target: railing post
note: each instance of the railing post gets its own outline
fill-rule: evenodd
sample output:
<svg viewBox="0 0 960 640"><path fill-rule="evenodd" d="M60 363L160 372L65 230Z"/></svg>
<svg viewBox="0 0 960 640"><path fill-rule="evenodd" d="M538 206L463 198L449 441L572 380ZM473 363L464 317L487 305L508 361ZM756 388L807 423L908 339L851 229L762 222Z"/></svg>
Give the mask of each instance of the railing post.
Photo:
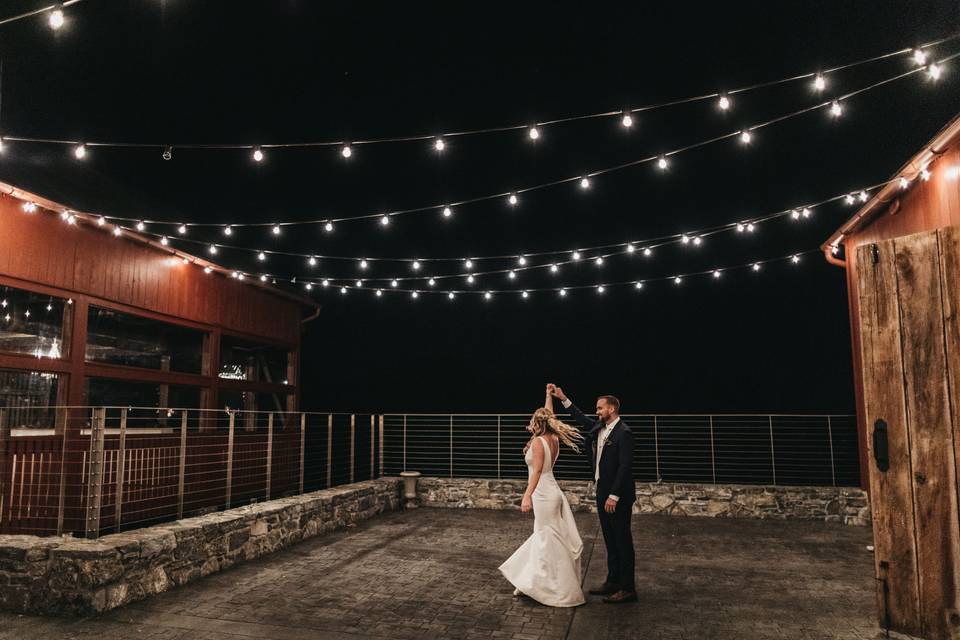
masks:
<svg viewBox="0 0 960 640"><path fill-rule="evenodd" d="M777 483L776 476L775 453L773 433L772 420L772 415L768 416L769 431L771 454L771 464L772 468L773 484L776 485Z"/></svg>
<svg viewBox="0 0 960 640"><path fill-rule="evenodd" d="M73 411L67 409L61 444L60 479L57 522L56 534L59 536L63 533L66 496L66 490L67 458L70 439L70 423L75 420Z"/></svg>
<svg viewBox="0 0 960 640"><path fill-rule="evenodd" d="M834 451L832 433L832 419L830 415L827 416L828 435L830 451L832 481L832 485L836 487L836 477Z"/></svg>
<svg viewBox="0 0 960 640"><path fill-rule="evenodd" d="M406 413L403 417L403 471L407 471L407 416Z"/></svg>
<svg viewBox="0 0 960 640"><path fill-rule="evenodd" d="M500 480L501 478L501 423L502 417L498 413L497 420L497 479Z"/></svg>
<svg viewBox="0 0 960 640"><path fill-rule="evenodd" d="M371 413L370 420L370 479L372 480L375 476L375 466L374 462L375 458L375 415Z"/></svg>
<svg viewBox="0 0 960 640"><path fill-rule="evenodd" d="M299 494L304 494L304 474L305 452L305 439L306 417L306 413L301 413L300 422L300 439L299 462Z"/></svg>
<svg viewBox="0 0 960 640"><path fill-rule="evenodd" d="M384 415L380 413L379 420L379 477L384 476Z"/></svg>
<svg viewBox="0 0 960 640"><path fill-rule="evenodd" d="M265 486L266 500L270 500L271 492L272 460L274 413L270 412L268 415L268 430L266 460L266 473Z"/></svg>
<svg viewBox="0 0 960 640"><path fill-rule="evenodd" d="M178 504L177 519L183 519L184 494L185 488L185 470L186 464L187 442L188 410L184 409L181 414L180 437L179 465L178 474Z"/></svg>
<svg viewBox="0 0 960 640"><path fill-rule="evenodd" d="M453 414L450 415L449 424L449 477L452 478L453 476Z"/></svg>
<svg viewBox="0 0 960 640"><path fill-rule="evenodd" d="M125 447L125 442L128 412L128 408L123 408L121 411L118 453L118 460L116 474L115 523L115 529L118 533L121 527L122 515L122 500L124 485Z"/></svg>
<svg viewBox="0 0 960 640"><path fill-rule="evenodd" d="M711 461L712 473L713 485L717 482L716 478L715 455L714 424L714 418L711 414L709 418L710 426L710 433L711 455Z"/></svg>
<svg viewBox="0 0 960 640"><path fill-rule="evenodd" d="M329 488L332 484L332 456L333 414L328 414L327 435L327 445L326 468L326 487Z"/></svg>
<svg viewBox="0 0 960 640"><path fill-rule="evenodd" d="M350 456L350 484L354 483L355 479L355 453L356 415L351 413L350 426L350 448L349 452Z"/></svg>
<svg viewBox="0 0 960 640"><path fill-rule="evenodd" d="M7 469L7 461L9 449L9 442L11 435L11 431L6 418L6 412L5 408L0 407L0 475L0 487L3 487L3 478L7 477L6 473ZM4 521L4 512L0 508L0 521ZM0 497L0 507L2 507L3 500ZM10 507L8 504L7 508L9 511Z"/></svg>
<svg viewBox="0 0 960 640"><path fill-rule="evenodd" d="M98 538L99 533L102 492L105 419L106 408L98 407L93 410L93 419L91 423L87 475L87 483L85 533L86 538L91 539Z"/></svg>
<svg viewBox="0 0 960 640"><path fill-rule="evenodd" d="M228 412L229 419L228 424L227 466L226 473L226 487L225 506L228 510L231 506L232 490L233 458L234 448L235 417L236 413L233 409Z"/></svg>
<svg viewBox="0 0 960 640"><path fill-rule="evenodd" d="M661 481L659 454L658 429L658 425L657 416L653 416L654 435L655 453L655 463L656 481L659 482Z"/></svg>

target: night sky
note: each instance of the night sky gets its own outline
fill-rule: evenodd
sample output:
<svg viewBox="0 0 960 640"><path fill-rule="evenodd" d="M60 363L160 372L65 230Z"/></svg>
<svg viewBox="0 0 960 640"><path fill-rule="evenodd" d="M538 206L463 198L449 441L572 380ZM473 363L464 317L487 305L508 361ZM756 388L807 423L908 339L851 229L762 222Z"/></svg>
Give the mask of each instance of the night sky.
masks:
<svg viewBox="0 0 960 640"><path fill-rule="evenodd" d="M466 199L574 176L684 146L818 103L808 80L738 94L726 113L713 100L640 113L629 133L612 117L544 127L536 144L519 131L449 139L441 155L426 141L357 147L348 162L333 148L269 151L258 165L245 150L196 151L174 148L172 161L162 160L160 145L182 143L259 143L376 138L520 124L643 105L782 78L909 47L960 31L957 2L817 2L544 4L374 4L290 1L87 0L66 10L68 26L54 34L40 16L0 27L3 67L0 130L4 136L155 142L151 149L92 149L85 162L74 160L70 147L9 142L0 161L0 179L81 210L134 218L222 223L346 217ZM584 406L599 392L619 395L625 412L852 412L855 406L844 272L812 252L798 266L782 263L683 282L649 282L641 293L627 287L575 291L561 301L555 292L497 294L489 303L477 295L419 297L314 290L322 315L305 326L302 371L304 409L353 411L518 412L536 407L547 381L556 382ZM575 182L523 195L515 210L500 199L459 207L449 221L436 211L397 217L386 230L375 221L341 223L330 236L317 225L291 228L275 239L266 228L238 231L229 240L217 231L191 231L191 238L303 253L411 258L505 255L600 245L690 231L800 206L886 180L957 112L960 101L960 58L935 83L922 73L854 97L836 122L822 109L758 131L749 150L733 139L677 155L663 174L651 163L597 177L586 193ZM599 269L588 259L558 277L528 272L515 284L501 276L483 276L475 289L538 288L657 278L813 250L854 211L841 203L818 207L811 220L770 222L752 234L718 233L700 247L662 246L651 259L615 256ZM312 273L301 258L257 263L249 254L223 250L218 262L254 273L355 278L360 274L355 264L324 260ZM856 89L913 68L909 55L830 75L824 98ZM374 267L364 278L410 275L408 266ZM45 5L45 1L5 1L2 16ZM940 57L960 51L958 39L933 50ZM457 264L429 269L432 274L464 271ZM184 244L180 248L203 255L203 247Z"/></svg>

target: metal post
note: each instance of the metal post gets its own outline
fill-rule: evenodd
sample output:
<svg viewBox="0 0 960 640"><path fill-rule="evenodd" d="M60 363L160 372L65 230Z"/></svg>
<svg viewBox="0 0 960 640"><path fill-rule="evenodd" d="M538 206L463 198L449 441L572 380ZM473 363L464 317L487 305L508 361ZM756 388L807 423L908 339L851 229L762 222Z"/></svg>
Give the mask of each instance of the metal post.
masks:
<svg viewBox="0 0 960 640"><path fill-rule="evenodd" d="M501 479L501 422L502 418L498 413L497 420L497 476L498 480Z"/></svg>
<svg viewBox="0 0 960 640"><path fill-rule="evenodd" d="M122 501L124 485L125 449L125 444L128 410L124 407L121 411L118 458L116 474L115 525L115 529L118 533L121 527L122 515Z"/></svg>
<svg viewBox="0 0 960 640"><path fill-rule="evenodd" d="M61 444L60 484L59 491L57 526L56 532L59 537L63 532L66 491L67 457L68 453L70 429L70 422L73 415L71 410L67 409Z"/></svg>
<svg viewBox="0 0 960 640"><path fill-rule="evenodd" d="M407 471L407 416L406 413L403 417L403 471Z"/></svg>
<svg viewBox="0 0 960 640"><path fill-rule="evenodd" d="M185 473L187 446L187 436L188 414L187 410L182 410L181 417L181 423L178 480L178 512L177 519L183 519L184 492L185 488Z"/></svg>
<svg viewBox="0 0 960 640"><path fill-rule="evenodd" d="M767 417L768 418L771 452L771 460L773 480L773 484L776 485L776 477L775 454L773 433L772 420L772 415Z"/></svg>
<svg viewBox="0 0 960 640"><path fill-rule="evenodd" d="M831 467L832 481L832 485L836 487L836 477L834 453L832 433L832 418L828 414L827 418L828 434L830 450Z"/></svg>
<svg viewBox="0 0 960 640"><path fill-rule="evenodd" d="M657 416L653 416L654 432L655 456L655 461L656 481L659 482L661 481L659 454L658 429Z"/></svg>
<svg viewBox="0 0 960 640"><path fill-rule="evenodd" d="M104 453L103 448L106 408L98 407L93 410L93 418L91 423L87 475L87 482L85 535L89 539L94 539L99 536L100 518L102 494L103 466Z"/></svg>
<svg viewBox="0 0 960 640"><path fill-rule="evenodd" d="M354 483L355 479L355 436L356 418L355 414L351 414L350 427L350 484Z"/></svg>
<svg viewBox="0 0 960 640"><path fill-rule="evenodd" d="M374 479L375 468L374 464L375 456L375 415L371 413L370 420L370 479Z"/></svg>
<svg viewBox="0 0 960 640"><path fill-rule="evenodd" d="M381 478L384 474L384 415L380 413L379 420L379 475Z"/></svg>
<svg viewBox="0 0 960 640"><path fill-rule="evenodd" d="M453 476L453 414L450 415L449 426L449 477L452 478Z"/></svg>
<svg viewBox="0 0 960 640"><path fill-rule="evenodd" d="M711 461L712 471L713 485L717 482L716 478L715 455L714 428L714 424L713 415L711 415L709 419L710 423L710 432L711 454Z"/></svg>
<svg viewBox="0 0 960 640"><path fill-rule="evenodd" d="M299 494L304 494L304 474L305 452L305 439L306 417L306 413L301 413L300 424L300 435L299 468Z"/></svg>
<svg viewBox="0 0 960 640"><path fill-rule="evenodd" d="M327 436L327 445L326 468L326 485L328 489L332 484L332 444L333 422L333 415L328 413Z"/></svg>
<svg viewBox="0 0 960 640"><path fill-rule="evenodd" d="M266 477L265 481L266 489L266 500L270 500L271 490L272 462L273 438L274 413L270 412L268 415L268 432L266 458Z"/></svg>
<svg viewBox="0 0 960 640"><path fill-rule="evenodd" d="M228 510L231 505L232 489L233 460L235 421L236 412L232 410L228 412L229 419L228 424L228 443L227 458L226 481L226 496L225 505Z"/></svg>

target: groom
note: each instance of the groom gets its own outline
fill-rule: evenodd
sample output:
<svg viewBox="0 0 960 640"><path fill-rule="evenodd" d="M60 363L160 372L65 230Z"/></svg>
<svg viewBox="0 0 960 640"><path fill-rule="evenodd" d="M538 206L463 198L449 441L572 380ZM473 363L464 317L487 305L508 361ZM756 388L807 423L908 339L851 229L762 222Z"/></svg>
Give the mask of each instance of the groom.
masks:
<svg viewBox="0 0 960 640"><path fill-rule="evenodd" d="M596 404L596 421L585 416L557 385L550 384L547 389L557 397L575 420L588 430L584 440L591 446L585 448L594 472L598 513L608 557L608 569L606 581L598 587L589 590L589 594L606 596L602 600L607 603L623 603L637 600L634 577L635 557L631 531L632 506L636 499L632 468L633 433L619 418L620 403L616 397L607 395L599 397Z"/></svg>

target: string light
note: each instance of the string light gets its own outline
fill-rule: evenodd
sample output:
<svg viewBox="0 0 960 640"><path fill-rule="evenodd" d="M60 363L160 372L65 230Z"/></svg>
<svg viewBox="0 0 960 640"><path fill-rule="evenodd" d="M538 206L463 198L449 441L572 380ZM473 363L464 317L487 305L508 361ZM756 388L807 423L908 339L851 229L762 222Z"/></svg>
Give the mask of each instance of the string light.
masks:
<svg viewBox="0 0 960 640"><path fill-rule="evenodd" d="M146 227L143 221L137 222L136 229L141 232L144 231Z"/></svg>
<svg viewBox="0 0 960 640"><path fill-rule="evenodd" d="M268 278L267 277L266 275L261 275L260 277L260 281L262 282L266 282ZM307 283L308 285L308 289L309 287L309 283Z"/></svg>
<svg viewBox="0 0 960 640"><path fill-rule="evenodd" d="M528 135L531 140L535 140L539 139L540 135L540 130L535 126L531 126L528 131Z"/></svg>
<svg viewBox="0 0 960 640"><path fill-rule="evenodd" d="M831 104L830 110L831 114L835 117L840 117L843 111L839 101L834 99Z"/></svg>
<svg viewBox="0 0 960 640"><path fill-rule="evenodd" d="M469 275L468 275L466 279L469 284L474 284L475 282L475 277L471 274Z"/></svg>
<svg viewBox="0 0 960 640"><path fill-rule="evenodd" d="M909 180L905 177L901 177L899 180L899 185L901 189L907 189L909 186Z"/></svg>
<svg viewBox="0 0 960 640"><path fill-rule="evenodd" d="M474 265L472 260L467 258L464 262L464 267L469 270L473 268Z"/></svg>
<svg viewBox="0 0 960 640"><path fill-rule="evenodd" d="M623 127L628 128L632 127L634 123L633 117L629 111L625 111L621 119L621 123Z"/></svg>
<svg viewBox="0 0 960 640"><path fill-rule="evenodd" d="M257 256L258 260L262 262L266 260L266 253L262 251L260 251Z"/></svg>
<svg viewBox="0 0 960 640"><path fill-rule="evenodd" d="M591 185L590 181L588 177L583 177L580 181L580 187L585 190L588 189Z"/></svg>
<svg viewBox="0 0 960 640"><path fill-rule="evenodd" d="M795 209L791 211L791 218L795 220L799 219L801 216L801 211Z"/></svg>
<svg viewBox="0 0 960 640"><path fill-rule="evenodd" d="M634 284L634 288L637 290L639 290L643 289L644 284L642 281L638 281Z"/></svg>
<svg viewBox="0 0 960 640"><path fill-rule="evenodd" d="M935 81L940 79L942 71L941 66L937 64L931 64L928 68L928 75L931 79Z"/></svg>
<svg viewBox="0 0 960 640"><path fill-rule="evenodd" d="M752 268L753 271L756 272L760 271L761 267L760 263L753 263Z"/></svg>
<svg viewBox="0 0 960 640"><path fill-rule="evenodd" d="M815 90L819 92L824 90L826 86L826 79L822 73L817 73L815 77L813 85Z"/></svg>
<svg viewBox="0 0 960 640"><path fill-rule="evenodd" d="M382 297L383 293L381 289L377 289L375 293L376 296L378 297Z"/></svg>
<svg viewBox="0 0 960 640"><path fill-rule="evenodd" d="M74 148L74 155L76 158L81 160L85 158L87 153L85 144L81 143Z"/></svg>
<svg viewBox="0 0 960 640"><path fill-rule="evenodd" d="M604 261L603 257L601 256L600 256L595 259L595 264L599 267L603 265Z"/></svg>
<svg viewBox="0 0 960 640"><path fill-rule="evenodd" d="M791 261L795 264L799 263L800 261L800 256L795 254L796 255L791 256Z"/></svg>
<svg viewBox="0 0 960 640"><path fill-rule="evenodd" d="M255 147L252 154L252 157L255 162L262 162L264 158L264 153L260 147Z"/></svg>
<svg viewBox="0 0 960 640"><path fill-rule="evenodd" d="M565 297L567 296L567 292L565 288L561 288L558 293L560 297Z"/></svg>
<svg viewBox="0 0 960 640"><path fill-rule="evenodd" d="M341 154L343 158L351 158L352 156L352 149L350 145L344 145L341 150Z"/></svg>
<svg viewBox="0 0 960 640"><path fill-rule="evenodd" d="M432 287L433 287L436 285L436 281L435 279L431 277L428 281L428 285Z"/></svg>
<svg viewBox="0 0 960 640"><path fill-rule="evenodd" d="M223 231L224 235L229 236L231 236L233 232L232 229L231 225L226 225L228 226L225 226Z"/></svg>
<svg viewBox="0 0 960 640"><path fill-rule="evenodd" d="M653 253L652 249L650 247L646 247L643 252L645 257L651 257Z"/></svg>
<svg viewBox="0 0 960 640"><path fill-rule="evenodd" d="M169 241L167 237L166 236L162 236L160 240L161 245L166 246L169 244Z"/></svg>
<svg viewBox="0 0 960 640"><path fill-rule="evenodd" d="M120 226L115 226L113 230L113 234L118 237L122 234L122 230Z"/></svg>
<svg viewBox="0 0 960 640"><path fill-rule="evenodd" d="M728 96L724 94L725 95L721 95L718 101L718 105L719 109L725 111L729 109L731 105L730 100Z"/></svg>
<svg viewBox="0 0 960 640"><path fill-rule="evenodd" d="M603 294L605 291L605 287L602 285L598 285L596 288L597 293L599 294Z"/></svg>
<svg viewBox="0 0 960 640"><path fill-rule="evenodd" d="M571 255L572 260L575 261L579 261L581 257L581 256L580 252L578 250L574 250Z"/></svg>
<svg viewBox="0 0 960 640"><path fill-rule="evenodd" d="M344 295L347 294L347 290L348 291L346 287L341 287L340 292L340 293Z"/></svg>
<svg viewBox="0 0 960 640"><path fill-rule="evenodd" d="M390 219L389 214L385 214L380 218L380 222L381 226L386 226L390 224Z"/></svg>
<svg viewBox="0 0 960 640"><path fill-rule="evenodd" d="M518 198L516 194L510 194L508 198L508 201L511 206L516 206L518 202Z"/></svg>
<svg viewBox="0 0 960 640"><path fill-rule="evenodd" d="M627 253L629 254L633 254L636 250L635 246L632 244L628 244L626 248Z"/></svg>
<svg viewBox="0 0 960 640"><path fill-rule="evenodd" d="M439 152L445 151L445 141L441 138L437 138L434 142L434 149Z"/></svg>
<svg viewBox="0 0 960 640"><path fill-rule="evenodd" d="M930 171L926 168L923 168L920 173L920 178L924 181L929 181L931 175Z"/></svg>
<svg viewBox="0 0 960 640"><path fill-rule="evenodd" d="M743 144L748 145L752 142L752 136L751 131L745 130L740 134L740 139Z"/></svg>
<svg viewBox="0 0 960 640"><path fill-rule="evenodd" d="M559 266L556 264L551 264L550 268L550 272L553 273L557 273L559 270Z"/></svg>
<svg viewBox="0 0 960 640"><path fill-rule="evenodd" d="M54 30L58 30L64 26L65 22L65 17L61 8L57 8L49 13L48 22L49 26Z"/></svg>
<svg viewBox="0 0 960 640"><path fill-rule="evenodd" d="M211 267L207 266L205 267L204 268L204 272L205 274L209 274L213 271Z"/></svg>
<svg viewBox="0 0 960 640"><path fill-rule="evenodd" d="M280 235L281 233L281 229L280 225L274 225L272 228L272 233L275 235Z"/></svg>
<svg viewBox="0 0 960 640"><path fill-rule="evenodd" d="M855 203L855 199L853 195L851 194L847 194L844 199L846 204L848 205L852 205Z"/></svg>
<svg viewBox="0 0 960 640"><path fill-rule="evenodd" d="M451 292L448 293L448 299L453 300L455 297L455 293L451 291Z"/></svg>
<svg viewBox="0 0 960 640"><path fill-rule="evenodd" d="M32 202L25 201L22 206L23 211L28 213L32 213L36 212L37 208L36 204Z"/></svg>
<svg viewBox="0 0 960 640"><path fill-rule="evenodd" d="M411 293L411 298L416 299L419 297L419 293L418 291L414 291L412 292Z"/></svg>
<svg viewBox="0 0 960 640"><path fill-rule="evenodd" d="M678 276L675 276L674 278L674 282L676 285L680 285L682 282L682 277Z"/></svg>
<svg viewBox="0 0 960 640"><path fill-rule="evenodd" d="M719 269L715 269L712 273L714 279L719 279L721 276L721 272Z"/></svg>
<svg viewBox="0 0 960 640"><path fill-rule="evenodd" d="M514 270L510 270L508 273L508 278L512 280L516 279L517 275L515 271Z"/></svg>
<svg viewBox="0 0 960 640"><path fill-rule="evenodd" d="M356 287L359 288L363 286L363 281L361 280L357 280L355 284Z"/></svg>
<svg viewBox="0 0 960 640"><path fill-rule="evenodd" d="M414 260L414 261L411 266L414 271L419 271L421 268L421 264L418 260Z"/></svg>
<svg viewBox="0 0 960 640"><path fill-rule="evenodd" d="M858 196L860 201L866 203L869 198L869 197L866 191L862 190L861 190Z"/></svg>
<svg viewBox="0 0 960 640"><path fill-rule="evenodd" d="M666 170L668 166L668 162L666 157L664 156L660 156L657 162L657 164L658 168L662 170Z"/></svg>
<svg viewBox="0 0 960 640"><path fill-rule="evenodd" d="M366 259L362 259L359 264L359 267L363 270L365 270L369 267L368 262Z"/></svg>
<svg viewBox="0 0 960 640"><path fill-rule="evenodd" d="M391 281L391 287L396 288L399 286L399 281L396 279L395 279Z"/></svg>
<svg viewBox="0 0 960 640"><path fill-rule="evenodd" d="M445 206L442 211L443 216L447 218L451 217L453 212L450 206Z"/></svg>
<svg viewBox="0 0 960 640"><path fill-rule="evenodd" d="M523 256L522 255L518 257L517 261L520 266L525 266L527 263L527 259Z"/></svg>
<svg viewBox="0 0 960 640"><path fill-rule="evenodd" d="M327 221L324 226L324 230L329 233L333 231L333 224L331 221Z"/></svg>
<svg viewBox="0 0 960 640"><path fill-rule="evenodd" d="M927 57L926 53L922 49L918 48L912 52L912 56L917 65L922 66L926 63Z"/></svg>
<svg viewBox="0 0 960 640"><path fill-rule="evenodd" d="M211 255L216 255L218 250L217 249L216 245L212 244L211 243L208 250Z"/></svg>
<svg viewBox="0 0 960 640"><path fill-rule="evenodd" d="M178 228L178 233L181 235L185 235L187 232L187 227L185 224L181 224Z"/></svg>

